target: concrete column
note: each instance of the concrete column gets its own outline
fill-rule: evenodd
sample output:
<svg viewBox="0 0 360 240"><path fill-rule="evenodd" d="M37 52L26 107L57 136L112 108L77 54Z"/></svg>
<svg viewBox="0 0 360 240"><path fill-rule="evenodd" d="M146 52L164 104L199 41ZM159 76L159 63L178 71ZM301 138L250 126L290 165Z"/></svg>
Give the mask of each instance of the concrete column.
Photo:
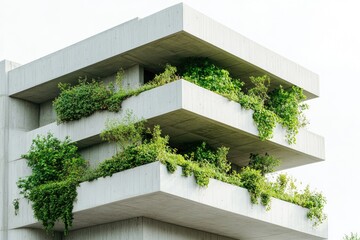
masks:
<svg viewBox="0 0 360 240"><path fill-rule="evenodd" d="M39 123L38 116L38 105L18 99L10 98L8 94L8 72L20 65L6 60L1 62L0 63L0 231L0 240L21 239L35 240L40 239L51 239L52 237L48 236L42 231L31 229L9 229L8 227L9 217L14 217L14 211L12 203L14 199L15 193L18 194L18 190L16 184L17 179L14 178L13 174L9 174L9 169L14 167L14 164L20 164L27 168L26 164L19 154L19 150L22 146L25 138L26 132L37 127Z"/></svg>
<svg viewBox="0 0 360 240"><path fill-rule="evenodd" d="M8 239L7 234L7 207L8 203L7 198L8 189L7 185L8 181L8 114L9 108L8 101L9 103L8 90L8 83L7 72L19 66L19 64L4 60L0 62L0 240Z"/></svg>

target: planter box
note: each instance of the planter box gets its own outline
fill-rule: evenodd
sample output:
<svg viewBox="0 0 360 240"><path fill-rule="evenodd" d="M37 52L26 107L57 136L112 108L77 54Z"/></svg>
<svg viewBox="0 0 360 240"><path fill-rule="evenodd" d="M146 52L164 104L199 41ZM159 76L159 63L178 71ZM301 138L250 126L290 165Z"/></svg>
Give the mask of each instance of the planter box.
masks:
<svg viewBox="0 0 360 240"><path fill-rule="evenodd" d="M74 206L74 223L72 229L76 229L142 216L178 225L239 239L275 240L284 239L300 240L309 239L327 239L327 223L322 224L316 228L312 227L312 223L306 218L307 209L276 199L272 199L271 211L266 211L262 205L252 205L247 190L242 188L211 179L208 188L199 187L196 183L194 177L183 177L180 166L174 174L169 173L164 165L158 162L149 164L115 174L111 177L101 178L92 182L82 183L78 189L78 199ZM33 218L31 206L23 199L20 203L19 216L14 216L9 219L9 228L16 228L25 227L40 228L41 224ZM64 228L59 224L55 228L60 231Z"/></svg>

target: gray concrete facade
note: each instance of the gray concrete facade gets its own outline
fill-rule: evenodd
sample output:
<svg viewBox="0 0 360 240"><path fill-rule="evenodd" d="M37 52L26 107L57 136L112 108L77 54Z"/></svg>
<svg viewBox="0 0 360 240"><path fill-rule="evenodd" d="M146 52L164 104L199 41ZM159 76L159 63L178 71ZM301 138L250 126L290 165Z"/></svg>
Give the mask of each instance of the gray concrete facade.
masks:
<svg viewBox="0 0 360 240"><path fill-rule="evenodd" d="M174 146L196 141L206 141L215 148L224 145L230 147L229 160L240 166L246 166L250 152L273 154L283 160L279 169L286 169L325 160L324 138L303 128L299 131L296 144L290 145L285 141L286 130L278 125L274 131L274 137L266 141L259 141L257 128L252 118L253 111L242 109L239 104L182 79L147 91L125 100L122 104L122 110L117 113L102 111L80 120L61 124L56 124L56 115L51 102L59 95L58 82L76 83L79 77L100 78L107 84L113 82L120 66L124 71L123 87L134 89L146 82L146 72L157 73L166 63L177 64L182 58L190 56L209 57L221 66L229 69L232 75L246 82L249 75L269 74L273 79L273 85L287 87L295 85L303 88L309 99L319 96L319 80L316 74L259 45L183 4L179 4L142 19L136 18L78 43L22 66L8 61L0 61L0 240L15 239L51 239L42 229L41 223L34 218L30 203L20 195L16 183L20 177L24 177L32 173L21 155L27 152L36 135L46 135L49 131L62 140L68 136L79 145L81 155L94 167L100 162L111 157L117 150L115 145L101 141L99 135L108 119L122 119L128 109L140 119L146 119L149 126L159 124ZM83 183L77 188L78 198L74 206L74 225L67 237L62 236L63 226L57 223L54 239L145 239L154 240L177 239L250 240L327 239L327 222L316 228L306 218L307 209L273 198L270 212L260 205L252 205L247 190L212 179L207 189L199 187L193 177L186 178L182 176L180 167L173 175L161 163L156 162L91 182ZM20 213L15 217L12 200L20 198Z"/></svg>

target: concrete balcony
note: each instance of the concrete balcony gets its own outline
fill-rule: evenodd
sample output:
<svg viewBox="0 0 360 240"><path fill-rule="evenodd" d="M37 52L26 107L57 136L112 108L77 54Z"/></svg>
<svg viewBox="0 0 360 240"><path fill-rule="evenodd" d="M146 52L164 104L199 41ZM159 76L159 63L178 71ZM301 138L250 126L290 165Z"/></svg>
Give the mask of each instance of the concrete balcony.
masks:
<svg viewBox="0 0 360 240"><path fill-rule="evenodd" d="M58 93L57 83L62 82L76 82L79 76L100 77L106 77L116 72L121 67L125 69L137 64L153 72L158 72L167 63L177 65L182 58L194 56L201 57L208 57L215 61L218 65L227 69L235 76L248 83L250 75L259 75L268 74L273 80L273 86L281 85L285 88L294 85L301 87L309 99L319 96L319 80L316 74L285 58L263 47L232 30L183 4L179 4L142 19L137 18L127 22L56 52L17 68L9 72L9 94L14 97L37 103L41 103L54 98Z"/></svg>
<svg viewBox="0 0 360 240"><path fill-rule="evenodd" d="M78 199L74 206L74 217L73 230L86 227L142 216L174 224L217 234L237 239L277 240L286 239L298 240L311 239L327 239L327 222L315 228L306 217L307 209L276 199L272 199L271 211L266 211L262 205L251 205L250 197L247 190L215 180L211 179L208 188L199 187L193 177L183 177L180 166L174 174L169 173L163 164L156 162L115 174L111 177L101 178L92 182L82 183L78 189ZM9 218L9 228L13 229L22 227L41 228L41 224L34 219L31 207L26 200L21 200L19 215ZM60 232L63 228L62 224L57 224L54 228Z"/></svg>
<svg viewBox="0 0 360 240"><path fill-rule="evenodd" d="M212 92L184 80L179 80L169 84L147 91L126 100L122 103L122 110L118 113L98 112L87 118L59 125L52 123L26 133L25 143L13 149L12 154L18 157L29 149L32 141L39 134L45 135L51 131L57 138L64 139L67 135L81 147L89 146L101 142L99 134L104 128L107 120L113 118L122 118L127 110L131 110L136 117L147 119L149 125L159 124L163 128L163 133L169 135L171 144L176 145L198 141L205 141L214 147L223 146L230 147L229 160L239 165L247 165L250 153L268 153L278 157L283 161L279 169L285 169L325 160L324 142L324 138L301 128L297 138L297 144L289 145L286 140L286 130L278 125L274 131L274 138L262 142L258 137L258 132L252 117L253 111L242 109L240 105Z"/></svg>

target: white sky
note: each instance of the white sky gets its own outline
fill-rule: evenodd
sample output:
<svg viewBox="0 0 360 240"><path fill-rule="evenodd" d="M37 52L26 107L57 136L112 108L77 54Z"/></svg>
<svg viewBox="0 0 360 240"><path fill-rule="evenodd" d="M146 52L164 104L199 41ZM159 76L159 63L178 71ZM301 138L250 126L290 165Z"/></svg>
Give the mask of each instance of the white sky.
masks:
<svg viewBox="0 0 360 240"><path fill-rule="evenodd" d="M329 240L337 240L352 232L360 232L360 207L358 202L360 198L359 188L360 182L360 158L358 154L360 127L360 91L360 1L354 0L221 0L184 0L187 4L255 41L319 74L321 79L321 98L309 102L311 109L307 115L311 122L309 129L326 137L326 162L314 164L289 170L295 177L323 192L328 198L327 212L329 216ZM179 2L178 0L121 0L104 0L100 1L90 0L31 0L0 0L0 60L5 58L9 60L24 64L112 27L135 17L143 17Z"/></svg>

